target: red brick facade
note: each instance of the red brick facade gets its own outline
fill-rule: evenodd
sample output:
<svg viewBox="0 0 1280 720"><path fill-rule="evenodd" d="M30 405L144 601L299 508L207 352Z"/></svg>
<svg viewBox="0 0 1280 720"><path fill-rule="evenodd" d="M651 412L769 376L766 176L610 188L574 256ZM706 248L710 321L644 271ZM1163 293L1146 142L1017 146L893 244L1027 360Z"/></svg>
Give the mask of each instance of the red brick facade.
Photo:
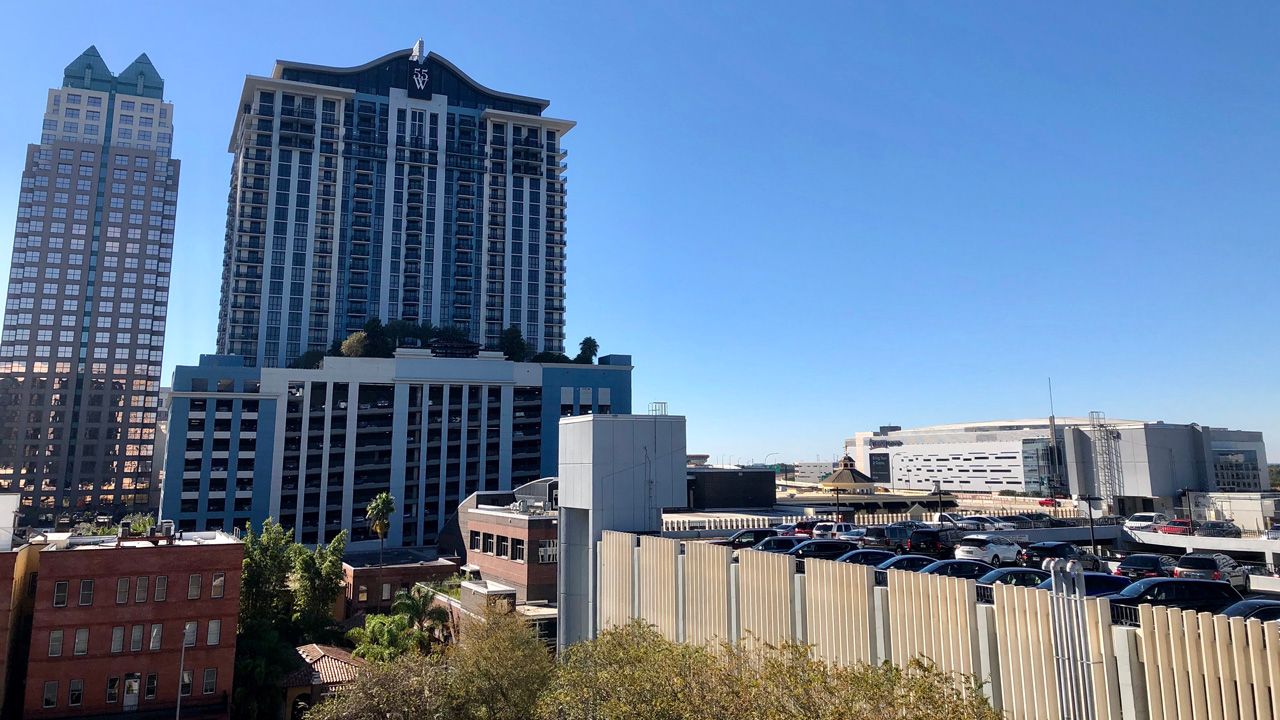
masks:
<svg viewBox="0 0 1280 720"><path fill-rule="evenodd" d="M467 544L467 564L475 567L483 579L515 588L517 602L541 601L557 602L557 568L555 547L558 533L555 515L533 515L489 509L466 509L459 527Z"/></svg>
<svg viewBox="0 0 1280 720"><path fill-rule="evenodd" d="M173 714L179 698L179 662L190 675L190 687L183 687L182 718L227 718L233 673L243 545L235 541L165 545L134 539L119 547L47 547L39 552L23 716L27 718L63 718L96 717L126 712ZM183 650L185 629L194 622L194 640Z"/></svg>

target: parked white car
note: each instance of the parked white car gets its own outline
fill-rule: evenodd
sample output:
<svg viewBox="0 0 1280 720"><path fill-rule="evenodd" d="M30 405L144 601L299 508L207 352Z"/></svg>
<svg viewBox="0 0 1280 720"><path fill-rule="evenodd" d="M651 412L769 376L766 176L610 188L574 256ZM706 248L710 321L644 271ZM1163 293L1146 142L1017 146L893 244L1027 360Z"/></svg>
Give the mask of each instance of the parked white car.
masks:
<svg viewBox="0 0 1280 720"><path fill-rule="evenodd" d="M814 526L812 534L812 538L816 539L829 538L834 538L844 534L851 533L855 530L856 526L851 523L839 522L821 522Z"/></svg>
<svg viewBox="0 0 1280 720"><path fill-rule="evenodd" d="M1142 513L1136 513L1130 516L1123 526L1127 529L1137 531L1153 531L1157 526L1166 524L1170 519L1165 514L1159 513L1144 512Z"/></svg>
<svg viewBox="0 0 1280 720"><path fill-rule="evenodd" d="M982 534L972 534L964 537L956 545L954 554L956 559L974 560L984 562L997 567L1006 564L1013 564L1017 562L1020 546L1014 541L1002 536Z"/></svg>
<svg viewBox="0 0 1280 720"><path fill-rule="evenodd" d="M1010 530L1016 530L1017 526L1013 523L989 516L977 515L966 517L965 520L975 524L980 530L987 531Z"/></svg>

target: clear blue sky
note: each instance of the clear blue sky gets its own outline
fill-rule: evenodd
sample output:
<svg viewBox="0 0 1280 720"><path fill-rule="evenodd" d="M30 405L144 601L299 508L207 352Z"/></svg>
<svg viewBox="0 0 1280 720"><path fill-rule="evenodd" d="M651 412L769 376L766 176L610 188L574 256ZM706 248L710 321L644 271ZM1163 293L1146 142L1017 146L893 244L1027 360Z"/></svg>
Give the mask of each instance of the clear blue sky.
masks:
<svg viewBox="0 0 1280 720"><path fill-rule="evenodd" d="M1104 409L1110 416L1188 421L1266 431L1280 460L1280 402L1277 263L1280 256L1280 6L1273 2L1183 3L706 3L184 3L10 3L0 35L9 109L0 116L0 220L5 278L23 147L38 138L46 88L60 83L62 67L93 43L116 72L145 50L167 80L167 97L177 105L175 155L183 161L165 374L213 349L230 159L226 147L245 73L268 74L276 58L340 65L361 63L425 37L427 45L491 88L551 98L550 113L580 123L566 139L570 165L567 336L596 336L604 351L634 354L636 407L658 399L689 418L689 446L721 460L830 458L852 432L887 424L911 425L1046 414L1046 377L1053 376L1059 416Z"/></svg>

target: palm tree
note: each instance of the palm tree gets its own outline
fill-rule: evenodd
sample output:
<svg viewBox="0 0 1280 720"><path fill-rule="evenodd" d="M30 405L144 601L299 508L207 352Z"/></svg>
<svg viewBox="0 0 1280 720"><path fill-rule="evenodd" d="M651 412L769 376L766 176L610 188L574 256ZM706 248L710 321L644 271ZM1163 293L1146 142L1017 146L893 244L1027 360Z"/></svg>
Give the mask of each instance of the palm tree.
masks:
<svg viewBox="0 0 1280 720"><path fill-rule="evenodd" d="M398 591L392 606L392 611L407 618L410 625L420 633L426 644L422 651L429 652L433 640L449 641L449 627L452 617L447 609L433 603L433 595L424 584L416 584L411 589Z"/></svg>
<svg viewBox="0 0 1280 720"><path fill-rule="evenodd" d="M395 510L395 500L388 492L382 492L371 500L366 509L366 520L369 530L377 535L380 541L379 554L378 586L379 602L381 599L383 557L386 535L389 529L389 522Z"/></svg>

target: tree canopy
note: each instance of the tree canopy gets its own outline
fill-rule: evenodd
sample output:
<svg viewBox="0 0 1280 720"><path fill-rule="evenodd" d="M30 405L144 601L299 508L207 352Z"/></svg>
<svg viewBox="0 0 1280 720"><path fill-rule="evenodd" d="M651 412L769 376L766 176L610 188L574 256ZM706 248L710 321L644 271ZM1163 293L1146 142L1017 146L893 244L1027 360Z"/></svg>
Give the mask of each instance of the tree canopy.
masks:
<svg viewBox="0 0 1280 720"><path fill-rule="evenodd" d="M579 343L579 353L573 359L573 363L586 364L593 364L599 350L599 346L596 340L592 336L587 336Z"/></svg>
<svg viewBox="0 0 1280 720"><path fill-rule="evenodd" d="M516 362L525 361L530 355L528 346L518 326L510 325L501 333L498 348L504 355L506 359Z"/></svg>

